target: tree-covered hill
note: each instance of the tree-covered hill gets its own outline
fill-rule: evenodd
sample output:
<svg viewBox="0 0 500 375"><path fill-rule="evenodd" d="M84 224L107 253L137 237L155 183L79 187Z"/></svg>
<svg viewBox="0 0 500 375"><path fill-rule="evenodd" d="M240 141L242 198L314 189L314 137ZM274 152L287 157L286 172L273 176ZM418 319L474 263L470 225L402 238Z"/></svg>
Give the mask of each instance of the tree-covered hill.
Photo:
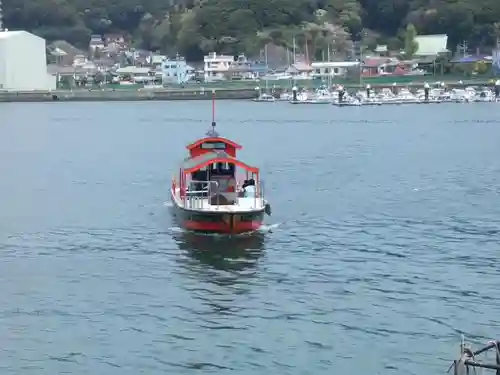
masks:
<svg viewBox="0 0 500 375"><path fill-rule="evenodd" d="M29 30L50 40L62 39L81 47L87 46L90 34L122 33L130 36L136 46L171 53L178 51L192 59L198 58L208 51L232 53L253 53L269 42L279 45L291 46L293 38L302 47L307 44L309 54L316 55L328 45L338 50L348 48L349 41L363 38L366 44L386 43L394 47L400 47L404 40L404 30L408 23L412 23L419 34L447 33L449 37L449 48L454 49L459 42L466 40L470 47L493 46L500 35L500 0L494 0L4 0L4 23L7 28Z"/></svg>

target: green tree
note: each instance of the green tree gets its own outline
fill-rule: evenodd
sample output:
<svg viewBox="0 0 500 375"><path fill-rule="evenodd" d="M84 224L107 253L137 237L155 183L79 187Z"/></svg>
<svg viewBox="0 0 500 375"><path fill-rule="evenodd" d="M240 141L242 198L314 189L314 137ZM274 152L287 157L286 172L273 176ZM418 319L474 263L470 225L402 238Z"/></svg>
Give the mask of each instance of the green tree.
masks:
<svg viewBox="0 0 500 375"><path fill-rule="evenodd" d="M407 59L411 59L418 50L418 43L415 39L417 35L416 29L415 29L414 25L410 23L407 26L405 34L405 41L404 46L405 58Z"/></svg>
<svg viewBox="0 0 500 375"><path fill-rule="evenodd" d="M478 74L485 74L490 70L491 64L488 64L484 61L478 61L477 63L476 61L474 68L474 72Z"/></svg>
<svg viewBox="0 0 500 375"><path fill-rule="evenodd" d="M198 60L208 51L235 53L255 53L267 42L290 47L294 38L303 50L306 41L310 56L318 56L328 45L335 44L339 50L348 49L352 39L360 40L367 29L369 35L375 35L378 43L396 47L404 46L408 57L415 53L416 48L408 35L415 34L410 28L410 23L421 34L435 34L446 33L448 37L448 49L453 50L458 43L467 40L470 48L483 47L493 47L500 36L500 1L496 0L260 0L19 0L4 0L4 25L11 29L25 29L49 40L65 40L82 49L87 50L90 34L120 33L131 38L136 47L158 50L172 54L178 51Z"/></svg>
<svg viewBox="0 0 500 375"><path fill-rule="evenodd" d="M198 24L196 23L195 14L193 10L189 10L182 14L180 21L180 28L177 37L177 47L178 51L184 55L188 60L194 59L199 60L203 58L203 52L200 47L201 39L199 32Z"/></svg>

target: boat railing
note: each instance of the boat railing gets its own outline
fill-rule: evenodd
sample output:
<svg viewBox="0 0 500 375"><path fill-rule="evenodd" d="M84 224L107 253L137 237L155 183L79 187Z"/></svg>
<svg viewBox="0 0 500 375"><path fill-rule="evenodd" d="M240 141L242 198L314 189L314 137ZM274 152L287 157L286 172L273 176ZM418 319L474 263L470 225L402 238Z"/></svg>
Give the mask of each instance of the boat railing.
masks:
<svg viewBox="0 0 500 375"><path fill-rule="evenodd" d="M264 196L265 198L264 189L264 184L263 180L260 180L255 183L255 193L253 197L254 199L254 208L260 207L264 205L265 201ZM238 193L241 193L241 188L243 184L244 183L239 181L238 183L237 181L237 189Z"/></svg>
<svg viewBox="0 0 500 375"><path fill-rule="evenodd" d="M241 192L241 183L237 182L234 193L224 191L220 191L218 181L210 181L190 180L187 188L184 201L184 207L188 209L204 209L208 208L208 205L216 207L227 205L228 201L231 202L237 203L239 198L242 197ZM252 198L254 202L253 206L257 208L264 205L264 185L262 181L257 181L255 187L255 193Z"/></svg>
<svg viewBox="0 0 500 375"><path fill-rule="evenodd" d="M191 180L188 186L188 190L186 191L185 208L194 209L199 209L203 208L204 202L207 202L213 194L214 189L216 192L219 185L217 181L209 181Z"/></svg>
<svg viewBox="0 0 500 375"><path fill-rule="evenodd" d="M262 200L264 200L264 181L262 180L260 180L257 185L257 192L256 197Z"/></svg>

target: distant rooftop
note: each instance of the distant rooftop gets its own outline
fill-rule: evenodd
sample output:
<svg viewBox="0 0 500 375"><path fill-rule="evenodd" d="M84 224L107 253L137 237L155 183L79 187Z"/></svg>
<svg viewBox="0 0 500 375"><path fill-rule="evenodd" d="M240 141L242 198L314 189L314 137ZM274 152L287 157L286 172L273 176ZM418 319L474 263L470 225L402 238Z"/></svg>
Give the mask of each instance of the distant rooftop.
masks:
<svg viewBox="0 0 500 375"><path fill-rule="evenodd" d="M230 61L234 61L234 56L217 54L215 52L211 52L207 54L209 55L205 55L204 58L205 61L210 60L219 60Z"/></svg>
<svg viewBox="0 0 500 375"><path fill-rule="evenodd" d="M132 66L128 66L126 67L120 68L116 70L116 73L119 74L147 74L149 73L151 69L146 67L138 67Z"/></svg>
<svg viewBox="0 0 500 375"><path fill-rule="evenodd" d="M21 35L25 33L28 34L27 32L23 31L0 31L0 39L6 39L10 37Z"/></svg>

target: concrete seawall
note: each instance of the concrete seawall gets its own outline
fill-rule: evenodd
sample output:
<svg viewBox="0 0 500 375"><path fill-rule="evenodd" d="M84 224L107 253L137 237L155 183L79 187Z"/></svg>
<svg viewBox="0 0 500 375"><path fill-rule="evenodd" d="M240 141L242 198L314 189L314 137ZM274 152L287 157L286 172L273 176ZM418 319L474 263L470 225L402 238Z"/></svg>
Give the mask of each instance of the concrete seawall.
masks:
<svg viewBox="0 0 500 375"><path fill-rule="evenodd" d="M255 89L247 88L214 88L192 87L194 88L149 90L147 89L133 90L127 89L89 89L44 91L14 92L0 91L0 102L53 102L116 101L163 101L186 100L210 100L212 97L212 90L215 90L217 100L229 99L233 100L244 99L248 100L256 97L257 94ZM384 88L398 88L407 87L411 90L415 90L423 87L422 83L394 85L372 85L373 89L378 90ZM469 83L446 83L447 88L462 88L473 85L476 86L489 86L484 82L474 82L473 84ZM360 90L360 85L346 85L346 90ZM282 88L275 88L275 95L278 96L285 90Z"/></svg>
<svg viewBox="0 0 500 375"><path fill-rule="evenodd" d="M162 101L185 100L210 100L212 97L212 90L205 90L201 88L196 90L185 89L171 90L101 90L97 89L89 90L63 90L27 92L0 92L0 102L43 102L62 101L66 102L85 101ZM216 89L216 95L217 99L250 99L256 96L255 90L247 89Z"/></svg>

